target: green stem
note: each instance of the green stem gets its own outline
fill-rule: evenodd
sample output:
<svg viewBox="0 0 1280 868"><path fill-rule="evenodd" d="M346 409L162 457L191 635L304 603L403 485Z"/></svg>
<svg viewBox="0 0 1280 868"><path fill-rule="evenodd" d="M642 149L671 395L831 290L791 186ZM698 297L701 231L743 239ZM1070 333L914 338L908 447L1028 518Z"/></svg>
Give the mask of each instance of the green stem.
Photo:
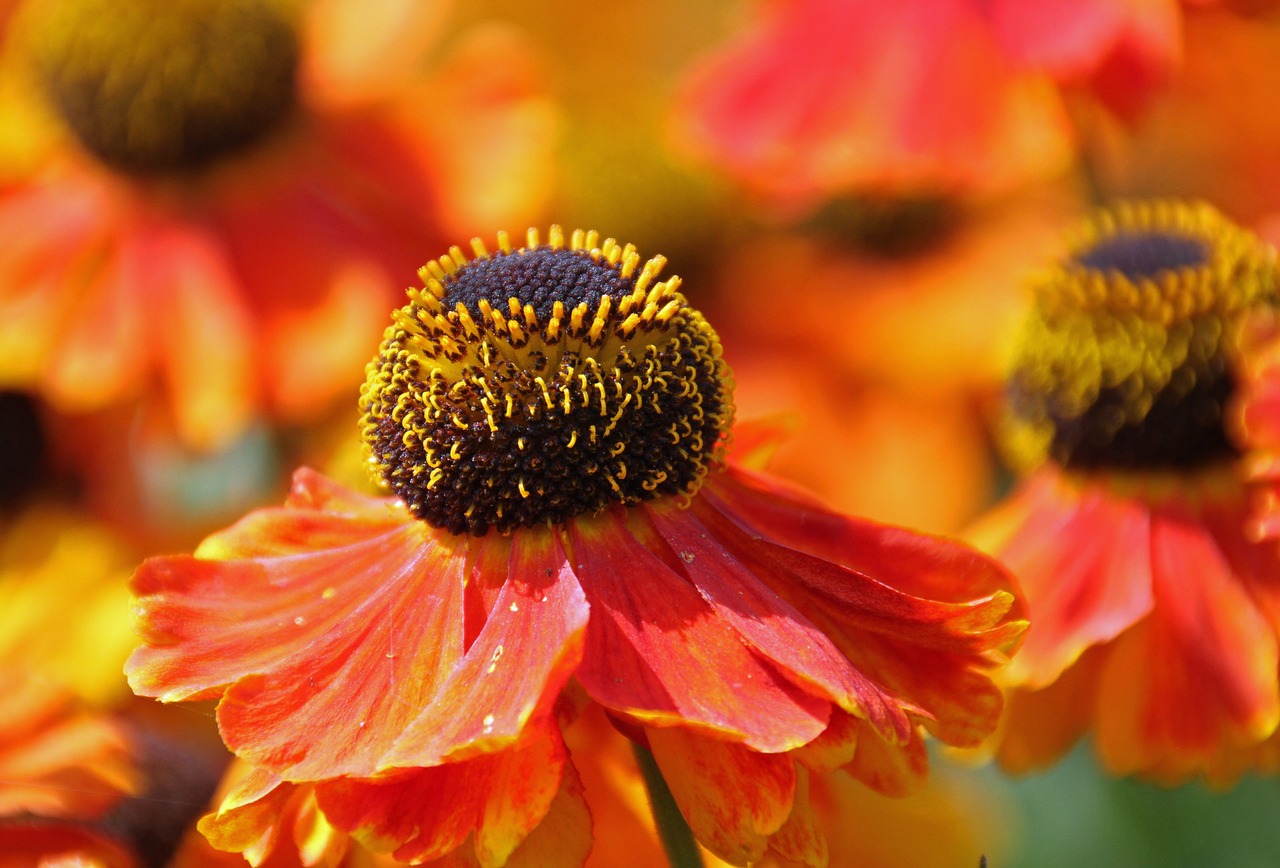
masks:
<svg viewBox="0 0 1280 868"><path fill-rule="evenodd" d="M671 793L651 752L633 742L634 753L645 783L655 824L671 868L704 868L701 855L691 830L679 810Z"/></svg>

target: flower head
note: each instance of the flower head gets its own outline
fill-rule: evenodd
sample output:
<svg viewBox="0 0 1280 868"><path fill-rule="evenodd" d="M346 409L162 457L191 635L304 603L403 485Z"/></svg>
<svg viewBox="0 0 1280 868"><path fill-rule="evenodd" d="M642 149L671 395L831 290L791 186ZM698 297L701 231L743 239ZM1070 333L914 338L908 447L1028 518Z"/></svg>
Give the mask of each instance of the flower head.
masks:
<svg viewBox="0 0 1280 868"><path fill-rule="evenodd" d="M418 61L435 4L378 4L354 27L336 10L349 0L301 4L288 0L184 0L170 4L57 0L21 6L3 60L17 71L0 97L16 103L13 140L30 142L27 155L0 154L0 224L8 240L0 259L0 377L6 385L36 390L62 410L81 412L143 401L161 409L189 448L223 447L259 416L305 421L324 413L333 398L356 386L370 340L399 293L399 275L416 264L419 244L475 220L526 212L538 200L549 124L521 45L492 29L465 39L440 65L449 98L397 56L409 45ZM458 154L474 123L484 127L485 155L504 159L522 183L477 170L474 153ZM448 99L461 99L470 107L444 131L417 109L426 102L447 113ZM377 43L389 30L402 36L386 65L360 41ZM454 196L455 184L470 187L465 203Z"/></svg>
<svg viewBox="0 0 1280 868"><path fill-rule="evenodd" d="M1008 674L1014 690L1000 748L1002 760L1016 768L1045 764L1085 731L1095 730L1100 753L1110 769L1176 780L1196 773L1230 776L1248 753L1280 723L1280 686L1277 682L1276 552L1246 536L1247 502L1239 460L1242 448L1232 424L1249 324L1276 303L1275 252L1205 205L1158 201L1121 204L1095 214L1074 241L1067 256L1035 282L1033 309L1009 383L1005 437L1010 453L1031 475L975 532L986 548L1002 558L1024 585L1035 628Z"/></svg>
<svg viewBox="0 0 1280 868"><path fill-rule="evenodd" d="M35 17L31 49L36 76L48 102L81 146L108 166L133 175L161 175L196 171L266 138L289 120L298 102L297 75L301 50L294 4L267 0L182 0L161 13L141 3L105 3L100 0L57 0L43 5Z"/></svg>
<svg viewBox="0 0 1280 868"><path fill-rule="evenodd" d="M599 705L620 732L651 751L687 821L704 847L738 865L771 853L820 862L824 850L806 802L805 770L845 769L881 793L904 793L925 772L924 731L952 744L976 744L994 727L1002 700L989 675L1023 630L1006 576L993 562L958 544L840 516L728 457L733 389L715 334L654 260L593 232L564 234L554 226L545 244L531 231L523 248L501 234L494 254L475 240L471 259L457 249L423 269L423 284L394 315L361 397L369 465L396 497L363 497L302 469L283 508L259 511L206 540L192 557L155 557L135 573L137 624L146 643L129 662L134 690L168 700L218 696L223 740L254 769L203 828L216 844L262 848L260 828L288 804L311 798L332 828L399 859L425 861L453 853L492 867L553 845L569 865L584 859L591 838L579 780L561 734L588 701Z"/></svg>

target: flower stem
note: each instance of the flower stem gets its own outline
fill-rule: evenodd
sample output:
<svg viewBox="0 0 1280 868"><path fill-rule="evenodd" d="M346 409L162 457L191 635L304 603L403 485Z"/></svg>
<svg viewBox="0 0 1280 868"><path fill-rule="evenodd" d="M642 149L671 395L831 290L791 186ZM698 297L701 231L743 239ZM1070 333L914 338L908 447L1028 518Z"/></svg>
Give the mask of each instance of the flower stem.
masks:
<svg viewBox="0 0 1280 868"><path fill-rule="evenodd" d="M634 753L645 783L655 824L671 868L704 868L701 854L689 826L680 812L671 793L651 752L637 744L633 744Z"/></svg>

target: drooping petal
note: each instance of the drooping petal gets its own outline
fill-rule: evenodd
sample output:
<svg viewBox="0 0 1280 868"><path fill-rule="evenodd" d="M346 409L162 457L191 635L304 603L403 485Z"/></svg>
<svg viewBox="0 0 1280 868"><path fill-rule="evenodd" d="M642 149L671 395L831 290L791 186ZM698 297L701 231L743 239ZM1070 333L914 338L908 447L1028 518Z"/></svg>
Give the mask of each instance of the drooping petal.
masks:
<svg viewBox="0 0 1280 868"><path fill-rule="evenodd" d="M414 862L442 858L472 840L477 861L484 868L502 866L516 849L545 818L561 788L568 756L554 722L544 720L527 728L520 742L506 749L457 763L402 771L378 780L341 779L318 784L317 794L321 808L334 825L350 832L373 850L390 850L396 859Z"/></svg>
<svg viewBox="0 0 1280 868"><path fill-rule="evenodd" d="M724 474L705 490L695 511L733 555L823 632L872 687L861 688L862 712L883 740L907 744L915 721L924 721L938 737L955 744L975 744L994 729L1002 699L990 676L1022 631L1009 577L988 559L955 543L843 517L790 497L785 490L766 490L764 481L738 471ZM962 581L973 578L967 597Z"/></svg>
<svg viewBox="0 0 1280 868"><path fill-rule="evenodd" d="M436 759L457 751L485 749L511 738L566 677L585 612L580 595L561 571L546 582L546 564L532 556L545 575L510 584L501 614L469 650L463 641L464 597L468 550L484 543L433 531L387 500L363 498L305 471L299 474L286 507L258 512L199 548L197 557L154 558L135 574L138 628L148 644L131 657L129 679L137 692L172 700L224 694L217 713L225 742L240 756L296 782L344 775L371 776L388 766L386 758L407 731L416 747L402 749L400 758ZM441 709L476 711L479 716L454 721L454 729L439 729ZM485 674L490 666L505 677L501 684L465 683L467 673ZM495 659L499 643L519 649L520 669ZM428 715L421 728L412 727L425 708ZM513 640L527 625L534 628L529 636Z"/></svg>
<svg viewBox="0 0 1280 868"><path fill-rule="evenodd" d="M383 760L386 766L422 766L457 760L514 741L536 711L545 712L580 661L583 634L588 620L588 606L555 533L546 528L525 531L510 549L510 567L488 618L478 636L431 701ZM457 745L467 746L464 752L456 752Z"/></svg>
<svg viewBox="0 0 1280 868"><path fill-rule="evenodd" d="M966 604L1016 590L1012 577L989 558L954 541L847 516L831 510L813 498L778 480L732 466L714 478L704 491L722 510L761 536L782 545L846 567L905 594L936 602ZM1011 615L1020 613L1020 603L1011 610Z"/></svg>
<svg viewBox="0 0 1280 868"><path fill-rule="evenodd" d="M1108 642L1146 615L1153 606L1150 525L1147 510L1138 502L1112 494L1101 484L1079 488L1047 469L1025 483L1021 490L973 531L969 537L1008 566L1023 586L1034 627L1008 670L1009 681L1035 689L1051 683L1088 648Z"/></svg>
<svg viewBox="0 0 1280 868"><path fill-rule="evenodd" d="M121 254L128 281L137 287L148 283L165 289L149 301L166 326L156 334L156 365L165 379L179 432L195 449L222 447L245 427L257 398L252 369L252 326L250 314L240 295L225 250L212 235L190 226L145 220L123 241Z"/></svg>
<svg viewBox="0 0 1280 868"><path fill-rule="evenodd" d="M315 798L309 786L300 787L283 781L273 773L242 766L236 770L244 775L229 791L216 811L202 817L198 823L198 830L214 848L221 851L241 854L251 866L263 865L283 843L280 838L287 834L287 825L300 801ZM185 853L199 852L198 845L187 845Z"/></svg>
<svg viewBox="0 0 1280 868"><path fill-rule="evenodd" d="M1098 713L1098 680L1112 646L1108 644L1088 649L1053 682L1042 688L1011 691L1006 700L1005 712L998 737L997 755L1002 767L1016 774L1044 769L1064 755L1093 724Z"/></svg>
<svg viewBox="0 0 1280 868"><path fill-rule="evenodd" d="M1118 641L1100 683L1098 746L1104 760L1117 774L1143 770L1172 780L1215 766L1227 747L1252 744L1272 734L1280 720L1280 659L1275 632L1240 584L1216 541L1194 514L1167 503L1152 515L1152 572L1156 602L1150 616Z"/></svg>
<svg viewBox="0 0 1280 868"><path fill-rule="evenodd" d="M914 791L925 781L928 771L928 758L923 739L918 730L913 730L905 743L889 742L864 721L858 720L855 758L844 768L854 777L874 790L887 796L902 797Z"/></svg>
<svg viewBox="0 0 1280 868"><path fill-rule="evenodd" d="M103 226L111 207L96 184L76 185L37 183L9 191L0 205L0 235L7 240L0 252L0 383L8 387L35 385L49 368L50 355L59 349L63 311L75 308L85 288L79 269L83 267L83 257L68 254L70 250L96 256L102 254L97 249L105 240ZM110 392L109 384L91 384Z"/></svg>
<svg viewBox="0 0 1280 868"><path fill-rule="evenodd" d="M789 756L761 754L744 747L698 735L680 727L645 729L651 750L678 806L698 840L716 855L736 865L760 860L767 848L769 837L781 829L791 813L796 787L795 763Z"/></svg>
<svg viewBox="0 0 1280 868"><path fill-rule="evenodd" d="M808 742L822 731L830 714L830 702L804 692L779 669L746 646L738 634L712 610L696 589L635 537L616 513L610 510L591 520L576 520L570 524L571 561L591 607L584 657L576 677L593 699L609 708L646 721L705 726L763 752L786 750Z"/></svg>
<svg viewBox="0 0 1280 868"><path fill-rule="evenodd" d="M70 826L51 826L35 821L0 824L0 868L28 868L32 866L66 866L72 868L87 866L94 868L141 868L140 863L124 848L92 830Z"/></svg>
<svg viewBox="0 0 1280 868"><path fill-rule="evenodd" d="M680 510L675 504L659 504L646 510L663 540L677 553L684 565L682 570L710 607L750 645L798 681L850 711L886 702L869 679L852 665L817 627L741 563L720 543L714 530L700 521L695 510Z"/></svg>
<svg viewBox="0 0 1280 868"><path fill-rule="evenodd" d="M810 802L809 795L810 773L802 767L797 767L795 794L790 815L777 832L770 836L767 852L782 864L799 868L826 868L829 862L828 846Z"/></svg>

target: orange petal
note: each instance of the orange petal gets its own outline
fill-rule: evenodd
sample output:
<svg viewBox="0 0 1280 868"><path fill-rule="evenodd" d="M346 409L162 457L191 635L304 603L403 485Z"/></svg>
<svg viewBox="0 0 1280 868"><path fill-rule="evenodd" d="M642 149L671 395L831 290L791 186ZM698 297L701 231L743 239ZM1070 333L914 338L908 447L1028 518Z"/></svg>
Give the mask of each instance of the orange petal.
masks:
<svg viewBox="0 0 1280 868"><path fill-rule="evenodd" d="M137 792L139 782L123 731L116 720L79 709L73 695L51 682L25 676L13 670L0 670L0 815L11 816L19 814L87 821L96 819L126 796Z"/></svg>
<svg viewBox="0 0 1280 868"><path fill-rule="evenodd" d="M995 728L1001 702L990 673L1021 633L1008 577L991 560L954 543L899 529L848 519L788 498L784 490L771 497L761 488L767 483L738 471L716 479L694 510L746 566L820 628L864 678L859 712L887 741L907 743L915 738L908 714L925 718L934 734L953 744L975 744ZM963 580L975 581L966 599Z"/></svg>
<svg viewBox="0 0 1280 868"><path fill-rule="evenodd" d="M509 569L485 625L430 703L382 761L387 766L424 766L467 757L515 741L533 714L545 712L579 663L589 613L586 601L554 531L546 528L521 530L511 547Z"/></svg>
<svg viewBox="0 0 1280 868"><path fill-rule="evenodd" d="M1153 605L1150 553L1150 521L1147 509L1136 500L1116 496L1100 484L1077 487L1047 469L1024 483L1016 495L969 534L982 547L999 557L1019 579L1034 626L1009 669L1010 682L1035 688L1050 684L1089 647L1108 642L1148 613Z"/></svg>
<svg viewBox="0 0 1280 868"><path fill-rule="evenodd" d="M750 30L697 68L684 99L682 136L705 157L765 192L806 200L863 186L992 188L1056 167L1067 157L1067 129L1056 100L1039 81L1020 77L1002 55L978 8L961 0L887 4L866 0L801 0L764 6L767 11Z"/></svg>
<svg viewBox="0 0 1280 868"><path fill-rule="evenodd" d="M1216 765L1227 747L1252 744L1270 735L1280 722L1280 659L1275 632L1240 583L1217 540L1194 515L1171 504L1152 515L1152 567L1157 602L1149 618L1118 642L1101 685L1098 747L1108 766L1119 774L1142 770L1175 780Z"/></svg>
<svg viewBox="0 0 1280 868"><path fill-rule="evenodd" d="M855 669L825 634L717 541L719 528L700 522L698 509L682 510L672 505L647 506L646 511L662 537L683 562L682 571L719 617L733 627L746 643L783 669L798 682L850 711L884 706L887 701L863 673Z"/></svg>
<svg viewBox="0 0 1280 868"><path fill-rule="evenodd" d="M242 300L238 279L232 274L225 250L211 234L176 222L146 222L126 238L121 255L130 282L164 287L153 300L136 302L155 305L149 315L164 326L157 330L155 348L158 366L164 376L180 434L187 443L200 450L221 447L242 431L258 398L252 375L251 317Z"/></svg>
<svg viewBox="0 0 1280 868"><path fill-rule="evenodd" d="M694 587L633 535L616 512L609 511L589 520L575 520L570 524L573 564L591 607L584 657L576 677L593 699L609 708L648 722L698 724L761 750L782 751L807 743L825 728L831 704L800 689L775 666L745 646L737 633L705 602Z"/></svg>
<svg viewBox="0 0 1280 868"><path fill-rule="evenodd" d="M384 755L416 717L463 654L461 605L465 543L455 549L432 538L424 526L400 513L400 522L367 521L361 517L288 506L249 518L246 525L262 532L266 554L221 561L184 557L156 558L142 564L134 578L137 627L149 645L136 650L128 666L134 691L171 700L226 693L218 713L225 742L245 758L297 780L320 779L340 774L373 774ZM331 547L306 551L305 532L318 523L317 542L338 541ZM245 527L230 533L230 541L244 546Z"/></svg>
<svg viewBox="0 0 1280 868"><path fill-rule="evenodd" d="M123 848L91 830L68 826L48 826L33 821L25 823L6 823L0 826L0 868L125 868L140 868L140 863Z"/></svg>
<svg viewBox="0 0 1280 868"><path fill-rule="evenodd" d="M523 738L514 747L458 763L405 771L377 780L341 779L317 785L320 806L333 825L349 831L373 850L391 850L396 860L425 861L445 856L473 838L476 860L485 868L503 866L514 851L546 817L560 791L567 754L555 725L545 720L527 729Z"/></svg>
<svg viewBox="0 0 1280 868"><path fill-rule="evenodd" d="M784 865L799 868L826 868L829 862L828 845L809 800L809 773L803 767L798 767L795 794L792 810L786 822L769 840L768 853Z"/></svg>
<svg viewBox="0 0 1280 868"><path fill-rule="evenodd" d="M780 830L791 814L796 788L796 767L789 756L757 753L744 747L696 735L680 727L645 729L651 750L671 793L698 841L722 859L738 865L760 860L767 848L769 837Z"/></svg>
<svg viewBox="0 0 1280 868"><path fill-rule="evenodd" d="M892 743L885 740L864 721L859 721L854 758L845 768L854 777L881 794L897 797L905 796L914 791L926 780L928 772L928 758L923 739L918 731L913 731L906 743Z"/></svg>
<svg viewBox="0 0 1280 868"><path fill-rule="evenodd" d="M1098 689L1100 675L1112 645L1090 648L1056 680L1043 688L1033 689L1014 688L1009 693L999 739L997 755L1002 766L1012 773L1024 773L1045 769L1062 757L1092 725L1098 712Z"/></svg>

